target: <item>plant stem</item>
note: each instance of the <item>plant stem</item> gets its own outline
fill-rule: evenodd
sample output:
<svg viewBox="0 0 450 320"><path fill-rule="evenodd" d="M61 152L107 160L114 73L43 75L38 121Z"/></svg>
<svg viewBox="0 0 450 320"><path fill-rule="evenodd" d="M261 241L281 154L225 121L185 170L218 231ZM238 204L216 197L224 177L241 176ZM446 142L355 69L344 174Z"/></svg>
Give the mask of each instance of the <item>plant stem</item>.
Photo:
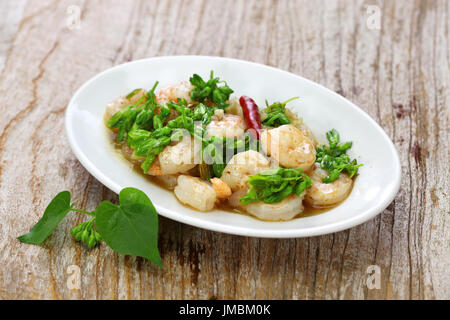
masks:
<svg viewBox="0 0 450 320"><path fill-rule="evenodd" d="M91 212L86 211L74 208L71 208L71 211L73 211L82 213L87 214L93 217L96 217L94 216L96 215Z"/></svg>

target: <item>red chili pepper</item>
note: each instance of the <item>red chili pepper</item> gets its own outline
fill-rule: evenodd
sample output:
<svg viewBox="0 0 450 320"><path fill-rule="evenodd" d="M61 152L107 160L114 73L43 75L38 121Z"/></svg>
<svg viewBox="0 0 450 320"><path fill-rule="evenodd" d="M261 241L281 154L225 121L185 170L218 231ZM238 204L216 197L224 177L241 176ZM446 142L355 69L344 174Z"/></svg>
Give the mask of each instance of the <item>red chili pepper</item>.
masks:
<svg viewBox="0 0 450 320"><path fill-rule="evenodd" d="M261 123L260 118L259 109L257 105L254 100L249 97L245 96L241 96L239 100L241 106L243 110L244 119L250 132L253 136L259 140L261 128Z"/></svg>

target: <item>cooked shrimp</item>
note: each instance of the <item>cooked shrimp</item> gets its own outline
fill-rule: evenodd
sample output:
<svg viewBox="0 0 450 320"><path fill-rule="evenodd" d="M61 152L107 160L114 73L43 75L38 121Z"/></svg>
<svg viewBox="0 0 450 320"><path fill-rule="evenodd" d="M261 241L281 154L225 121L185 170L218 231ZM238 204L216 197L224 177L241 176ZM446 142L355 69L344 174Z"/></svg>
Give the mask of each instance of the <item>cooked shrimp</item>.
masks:
<svg viewBox="0 0 450 320"><path fill-rule="evenodd" d="M286 115L290 121L292 125L299 129L302 133L312 141L314 145L317 145L317 141L316 139L309 128L304 123L302 118L298 117L298 115L291 110L287 108L285 110Z"/></svg>
<svg viewBox="0 0 450 320"><path fill-rule="evenodd" d="M303 196L298 196L294 194L288 197L282 201L277 203L269 204L262 202L257 202L241 206L245 211L262 220L278 221L281 220L290 220L300 213L304 210L303 203L302 205Z"/></svg>
<svg viewBox="0 0 450 320"><path fill-rule="evenodd" d="M156 95L158 103L166 103L170 101L177 101L177 98L181 98L185 99L189 103L193 102L192 101L190 94L193 87L190 83L185 81L175 85L170 85L165 87L158 91Z"/></svg>
<svg viewBox="0 0 450 320"><path fill-rule="evenodd" d="M148 170L147 173L148 175L157 176L162 176L162 172L160 164L157 158L151 165Z"/></svg>
<svg viewBox="0 0 450 320"><path fill-rule="evenodd" d="M243 117L243 111L238 98L234 97L228 101L229 105L225 110L226 113L231 114L237 115L241 117Z"/></svg>
<svg viewBox="0 0 450 320"><path fill-rule="evenodd" d="M317 140L316 139L311 130L304 124L300 124L295 126L303 133L304 137L305 136L310 139L310 141L315 145L313 146L318 146Z"/></svg>
<svg viewBox="0 0 450 320"><path fill-rule="evenodd" d="M200 178L183 175L180 175L177 180L179 184L175 187L174 192L179 201L194 208L194 209L202 211L208 211L213 210L216 199L216 192L212 186Z"/></svg>
<svg viewBox="0 0 450 320"><path fill-rule="evenodd" d="M104 118L105 122L106 122L118 111L129 105L133 105L137 103L147 92L146 90L142 89L138 90L133 96L128 99L124 96L116 99L108 103L106 107L106 110L104 114Z"/></svg>
<svg viewBox="0 0 450 320"><path fill-rule="evenodd" d="M307 137L298 129L292 125L283 125L277 128L262 131L261 136L261 144L263 151L280 163L281 166L295 168L300 168L306 171L314 164L316 157L316 153L314 145L311 140Z"/></svg>
<svg viewBox="0 0 450 320"><path fill-rule="evenodd" d="M228 204L232 207L236 208L240 208L242 205L241 201L240 203L240 198L245 195L246 195L249 188L247 187L248 188L239 189L232 193L232 194L228 199Z"/></svg>
<svg viewBox="0 0 450 320"><path fill-rule="evenodd" d="M159 163L162 175L167 175L179 173L183 173L195 167L196 165L194 162L193 141L193 137L184 136L180 142L173 146L169 146L165 147L163 151L158 155Z"/></svg>
<svg viewBox="0 0 450 320"><path fill-rule="evenodd" d="M124 157L131 162L135 164L138 163L142 163L142 161L144 161L146 157L138 156L135 153L133 149L126 144L124 143L122 146L121 150Z"/></svg>
<svg viewBox="0 0 450 320"><path fill-rule="evenodd" d="M257 202L244 205L240 202L239 198L247 193L244 189L243 189L233 193L233 194L229 201L229 204L235 207L239 208L256 217L262 220L276 221L285 220L290 220L302 212L303 212L304 208L302 202L304 193L298 196L294 194L290 195L282 201L277 203L269 204L262 202Z"/></svg>
<svg viewBox="0 0 450 320"><path fill-rule="evenodd" d="M220 179L215 177L210 180L212 186L216 192L216 195L218 199L224 199L230 197L232 194L231 188L229 187L227 183Z"/></svg>
<svg viewBox="0 0 450 320"><path fill-rule="evenodd" d="M349 178L347 174L341 173L340 177L336 180L330 183L322 183L323 179L329 174L325 171L318 167L316 167L310 176L312 180L312 185L307 191L305 196L305 200L307 204L313 207L328 207L333 206L344 200L348 195L351 190L353 180Z"/></svg>
<svg viewBox="0 0 450 320"><path fill-rule="evenodd" d="M206 136L209 137L215 136L220 137L233 138L243 136L246 128L246 126L243 118L239 116L230 114L223 114L220 120L213 120L207 125L206 130Z"/></svg>
<svg viewBox="0 0 450 320"><path fill-rule="evenodd" d="M226 166L223 171L221 178L224 182L228 184L233 191L247 187L248 176L252 175L269 168L270 164L269 160L265 158L262 154L252 150L239 153L233 156L230 161Z"/></svg>
<svg viewBox="0 0 450 320"><path fill-rule="evenodd" d="M214 113L211 117L211 120L215 121L219 121L223 118L225 113L223 109L217 109L213 111L215 112Z"/></svg>
<svg viewBox="0 0 450 320"><path fill-rule="evenodd" d="M176 175L168 175L162 176L162 175L160 176L155 176L155 179L165 187L170 190L172 190L176 187L177 183L177 180L178 176Z"/></svg>

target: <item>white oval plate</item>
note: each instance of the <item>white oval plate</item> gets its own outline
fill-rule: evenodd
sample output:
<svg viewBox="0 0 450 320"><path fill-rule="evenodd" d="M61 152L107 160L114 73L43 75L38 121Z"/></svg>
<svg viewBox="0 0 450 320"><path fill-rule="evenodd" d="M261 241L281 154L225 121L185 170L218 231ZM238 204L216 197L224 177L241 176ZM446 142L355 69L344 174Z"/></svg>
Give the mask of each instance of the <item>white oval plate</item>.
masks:
<svg viewBox="0 0 450 320"><path fill-rule="evenodd" d="M355 226L372 218L386 208L394 198L399 188L401 173L399 158L393 144L381 127L364 112L352 103L334 92L314 82L285 71L259 64L227 58L199 56L173 56L145 59L123 64L104 71L87 82L75 93L66 111L66 129L71 148L83 166L103 184L116 193L125 187L136 187L146 192L161 215L180 222L215 231L247 236L281 238L313 236L335 232ZM337 207L318 215L296 219L286 222L264 222L248 216L219 210L205 213L192 210L180 204L172 193L150 182L141 175L132 170L126 160L120 158L112 147L103 120L106 103L137 88L150 88L158 79L160 88L166 85L188 80L194 72L204 77L209 77L210 70L214 70L215 75L226 81L238 97L245 94L251 97L261 106L265 105L264 101L284 101L297 95L301 98L290 103L288 107L301 116L320 142L325 143L325 132L336 127L343 141L354 141L349 154L365 165L360 170L352 191L348 198Z"/></svg>

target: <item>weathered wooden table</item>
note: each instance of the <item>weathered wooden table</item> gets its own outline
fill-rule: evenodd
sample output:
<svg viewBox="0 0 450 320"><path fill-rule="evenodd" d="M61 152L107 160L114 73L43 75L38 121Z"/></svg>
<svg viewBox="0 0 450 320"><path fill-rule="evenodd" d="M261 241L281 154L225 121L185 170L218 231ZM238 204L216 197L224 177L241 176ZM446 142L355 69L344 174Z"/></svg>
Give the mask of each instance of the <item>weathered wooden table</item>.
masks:
<svg viewBox="0 0 450 320"><path fill-rule="evenodd" d="M223 298L252 299L435 299L450 298L449 167L448 117L450 72L449 1L439 1L213 1L80 1L2 0L0 8L0 298L100 299ZM388 132L399 152L403 169L402 187L395 200L383 213L367 223L343 232L312 238L277 240L240 237L203 230L160 218L160 248L165 269L160 269L139 258L117 255L105 245L89 251L74 241L68 232L81 218L69 215L42 247L22 244L14 238L28 230L40 217L49 200L61 190L69 189L76 203L89 210L104 199L117 200L116 196L87 173L70 150L65 133L63 115L69 99L78 87L95 74L114 65L138 58L179 54L217 55L255 61L288 70L320 83L348 98L370 114ZM78 265L81 274L80 290L69 284ZM380 272L380 286L377 290L377 265Z"/></svg>

